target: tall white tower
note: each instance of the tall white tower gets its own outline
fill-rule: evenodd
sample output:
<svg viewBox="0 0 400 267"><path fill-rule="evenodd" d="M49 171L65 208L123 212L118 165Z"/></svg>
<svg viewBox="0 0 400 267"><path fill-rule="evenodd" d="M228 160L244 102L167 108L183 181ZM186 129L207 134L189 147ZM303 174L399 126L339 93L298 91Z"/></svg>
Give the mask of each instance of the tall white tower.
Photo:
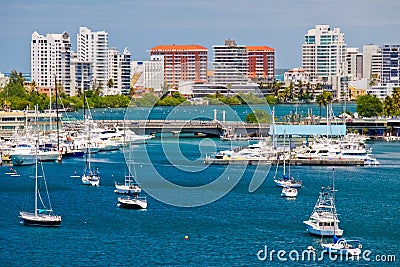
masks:
<svg viewBox="0 0 400 267"><path fill-rule="evenodd" d="M106 88L106 95L123 94L128 95L130 90L131 74L131 66L130 64L131 54L127 48L125 48L122 54L115 48L110 48L108 51L108 78L113 80L114 84L112 88Z"/></svg>
<svg viewBox="0 0 400 267"><path fill-rule="evenodd" d="M48 34L45 36L39 34L35 31L32 35L31 44L31 79L35 82L39 89L49 90L51 88L55 88L55 78L57 78L57 83L62 85L65 93L69 94L71 82L70 73L71 44L69 35L65 32L61 34Z"/></svg>
<svg viewBox="0 0 400 267"><path fill-rule="evenodd" d="M310 79L315 82L320 82L332 85L332 89L333 97L338 99L342 98L343 83L343 79L346 72L345 70L346 62L346 45L344 39L344 34L340 32L340 28L331 29L328 25L316 25L315 29L310 29L305 36L305 41L302 47L302 66L304 70L310 74Z"/></svg>
<svg viewBox="0 0 400 267"><path fill-rule="evenodd" d="M93 32L89 29L85 27L80 27L77 36L77 45L78 61L84 62L88 62L92 63L92 76L95 86L100 86L104 93L107 89L108 69L108 33L104 31Z"/></svg>

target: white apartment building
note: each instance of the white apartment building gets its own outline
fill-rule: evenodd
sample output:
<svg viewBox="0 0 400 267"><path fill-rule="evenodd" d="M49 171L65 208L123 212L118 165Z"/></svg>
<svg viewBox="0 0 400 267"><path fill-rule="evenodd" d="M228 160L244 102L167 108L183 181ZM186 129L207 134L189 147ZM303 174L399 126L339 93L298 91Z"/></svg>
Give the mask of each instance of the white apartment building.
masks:
<svg viewBox="0 0 400 267"><path fill-rule="evenodd" d="M145 88L147 89L152 88L156 92L161 92L163 88L164 82L164 56L156 55L151 56L149 61L132 61L132 86L135 88Z"/></svg>
<svg viewBox="0 0 400 267"><path fill-rule="evenodd" d="M310 29L305 36L305 41L302 47L302 66L304 70L310 74L310 78L312 82L320 82L332 85L332 89L333 97L337 99L343 98L343 93L346 89L345 69L346 63L346 45L344 39L344 34L340 32L340 28L331 29L328 25L316 25L315 29Z"/></svg>
<svg viewBox="0 0 400 267"><path fill-rule="evenodd" d="M364 45L363 48L363 78L368 78L366 79L370 80L374 78L378 83L380 80L381 67L382 61L381 50L379 46L370 44L368 45Z"/></svg>
<svg viewBox="0 0 400 267"><path fill-rule="evenodd" d="M284 73L284 80L285 86L289 86L291 82L292 83L297 84L300 82L301 82L304 84L310 82L310 74L304 71L304 69L300 68L293 68Z"/></svg>
<svg viewBox="0 0 400 267"><path fill-rule="evenodd" d="M125 48L122 54L115 48L110 48L108 51L108 80L111 79L113 80L113 86L109 89L106 82L106 87L104 91L104 95L108 95L123 94L128 95L130 91L131 77L131 54L127 48Z"/></svg>
<svg viewBox="0 0 400 267"><path fill-rule="evenodd" d="M104 31L93 32L89 29L85 27L80 27L77 36L77 45L78 61L83 62L91 62L92 64L93 82L97 88L98 85L103 89L103 93L107 90L108 70L108 33Z"/></svg>
<svg viewBox="0 0 400 267"><path fill-rule="evenodd" d="M352 81L361 79L363 76L363 57L362 53L359 52L358 48L347 48L346 51L346 64L345 73L349 80Z"/></svg>
<svg viewBox="0 0 400 267"><path fill-rule="evenodd" d="M218 85L229 86L246 84L250 81L247 74L248 72L248 63L247 50L246 46L242 45L237 45L235 40L227 39L224 45L217 45L213 46L213 63L214 71L213 82Z"/></svg>
<svg viewBox="0 0 400 267"><path fill-rule="evenodd" d="M57 83L61 84L66 94L70 94L70 84L71 80L70 69L70 62L71 46L70 37L65 31L61 34L48 34L45 36L39 34L35 31L32 35L31 42L31 80L35 81L38 90L49 90L55 87L55 81L57 78Z"/></svg>
<svg viewBox="0 0 400 267"><path fill-rule="evenodd" d="M71 96L78 95L79 91L82 93L84 91L89 90L91 89L92 79L92 63L90 62L78 61L78 57L77 53L71 53L71 87L70 94Z"/></svg>

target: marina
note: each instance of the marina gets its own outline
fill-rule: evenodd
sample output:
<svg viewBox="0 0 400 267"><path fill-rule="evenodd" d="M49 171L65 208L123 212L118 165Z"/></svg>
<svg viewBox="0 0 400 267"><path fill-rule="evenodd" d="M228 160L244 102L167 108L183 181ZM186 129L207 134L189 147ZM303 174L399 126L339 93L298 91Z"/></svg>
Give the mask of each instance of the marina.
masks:
<svg viewBox="0 0 400 267"><path fill-rule="evenodd" d="M119 265L140 261L142 265L165 264L165 258L172 265L185 265L189 264L227 266L260 265L256 253L266 245L271 249L302 250L310 246L320 250L321 238L309 236L303 223L309 216L321 187L330 184L332 168L327 166L291 166L293 174L299 174L305 186L296 198L283 198L273 180L273 169L269 172L260 188L252 193L248 192L248 187L257 166L247 166L242 178L232 191L216 202L198 208L180 208L165 204L151 197L143 190L142 195L146 197L149 207L144 211L117 208L118 195L113 192L115 188L115 177L123 177L125 160L121 151L98 152L93 155L93 161L102 173L101 187L87 187L79 185L81 180L69 177L76 170L82 170L85 158L69 158L60 164L53 162L44 162L46 170L54 208L63 219L62 226L56 229L21 227L18 222L17 214L25 202L26 192L33 180L29 178L34 170L34 166L15 167L21 177L11 177L5 173L9 171L9 167L3 166L0 173L2 198L0 204L7 207L3 212L3 222L0 227L3 244L9 244L0 253L3 264L25 266L27 258L30 264L75 265L95 264L100 265L105 262L112 265ZM341 194L336 200L336 207L340 211L341 227L347 235L362 241L363 249L370 249L374 254L396 255L400 249L397 241L400 237L391 230L400 227L397 213L394 212L399 194L389 189L400 187L396 174L400 155L395 143L369 141L381 165L368 167L348 166L335 167L335 186ZM146 152L151 155L152 165L169 181L185 186L198 186L211 182L226 169L223 165L210 166L202 172L189 172L168 162L161 151L171 151L177 142L176 138L170 137L161 143L159 138L154 138L133 149L137 175L147 177L150 173L143 156ZM195 151L201 139L189 138L180 141L182 152L191 162L185 168L204 166L202 154L213 150L211 144L203 143L205 151ZM136 247L141 253L128 253L123 259L114 256L120 249L121 240L128 246ZM214 142L220 150L230 148L228 144L216 138ZM82 254L82 247L91 248L91 256ZM49 239L38 248L37 239ZM310 262L297 262L296 266L309 266ZM57 250L57 254L49 255L46 251ZM363 265L372 266L372 262L362 261ZM14 253L17 249L21 257L15 258ZM236 164L237 173L243 167ZM286 265L277 261L277 265ZM23 243L24 250L19 249ZM161 189L161 185L153 184ZM197 252L193 259L193 251Z"/></svg>

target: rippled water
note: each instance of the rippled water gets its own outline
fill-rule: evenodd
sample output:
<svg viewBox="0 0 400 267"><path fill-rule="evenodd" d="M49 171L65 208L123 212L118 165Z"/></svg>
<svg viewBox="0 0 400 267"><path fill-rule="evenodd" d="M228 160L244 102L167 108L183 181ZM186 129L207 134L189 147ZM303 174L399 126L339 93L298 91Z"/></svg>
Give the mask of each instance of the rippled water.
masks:
<svg viewBox="0 0 400 267"><path fill-rule="evenodd" d="M208 205L192 208L181 208L167 205L147 195L149 205L147 211L124 210L117 207L117 196L113 191L114 179L122 182L125 172L124 155L119 151L94 154L94 164L101 171L102 179L100 188L94 188L81 185L79 178L70 178L74 170L81 172L84 165L84 159L67 159L60 165L53 163L44 164L54 210L64 218L60 228L23 227L19 224L18 213L26 203L27 194L32 188L34 168L30 166L17 168L21 177L10 177L5 174L9 167L0 168L0 188L2 213L0 227L0 261L3 266L67 266L74 265L196 266L266 266L277 265L286 266L335 265L348 266L349 262L332 262L327 259L322 262L281 262L275 257L273 262L258 260L256 253L267 245L269 250L303 250L311 245L319 250L320 238L308 236L302 221L308 219L321 187L331 184L332 167L295 166L291 168L292 174L302 179L305 186L299 193L297 199L289 200L280 197L280 189L274 186L272 179L275 169L271 169L265 181L257 191L249 194L248 187L255 167L249 165L237 186L224 197ZM375 167L336 167L334 172L337 195L337 208L346 237L361 239L364 248L372 251L372 257L379 254L398 254L400 249L399 181L400 143L372 142L373 152L382 165ZM153 139L146 145L140 145L135 148L136 171L138 176L146 176L149 168L140 158L145 152L149 153L157 171L172 182L185 186L196 186L206 184L223 172L224 166L210 166L200 172L191 172L171 166L163 154L160 139ZM202 156L207 152L227 148L231 145L214 139L185 138L181 140L180 149L192 163L180 162L183 167L202 166ZM164 139L164 148L172 147L177 139ZM375 266L376 262L361 261L350 264L358 266L370 265ZM205 146L198 149L199 141Z"/></svg>

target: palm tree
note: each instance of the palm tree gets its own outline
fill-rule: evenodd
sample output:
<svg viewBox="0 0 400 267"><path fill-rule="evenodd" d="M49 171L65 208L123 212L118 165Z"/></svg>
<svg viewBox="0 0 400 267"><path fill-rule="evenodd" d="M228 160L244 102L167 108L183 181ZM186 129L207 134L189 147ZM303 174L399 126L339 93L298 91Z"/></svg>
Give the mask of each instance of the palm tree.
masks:
<svg viewBox="0 0 400 267"><path fill-rule="evenodd" d="M114 86L114 82L112 78L110 78L107 82L107 86L109 90ZM110 92L107 92L107 96L108 94Z"/></svg>
<svg viewBox="0 0 400 267"><path fill-rule="evenodd" d="M272 85L272 89L274 93L275 96L277 96L279 91L281 88L281 82L276 80L275 80Z"/></svg>
<svg viewBox="0 0 400 267"><path fill-rule="evenodd" d="M316 100L318 105L320 108L320 117L321 115L321 108L322 106L326 107L329 102L332 101L333 97L332 98L332 93L328 91L324 90L323 90L322 94L316 96Z"/></svg>
<svg viewBox="0 0 400 267"><path fill-rule="evenodd" d="M322 106L325 106L326 104L324 97L322 94L320 94L316 96L316 101L320 109L319 115L321 118L321 110Z"/></svg>
<svg viewBox="0 0 400 267"><path fill-rule="evenodd" d="M286 103L288 99L289 99L291 94L290 89L291 88L285 87L283 90L279 91L278 96L278 98L284 102L285 103Z"/></svg>

